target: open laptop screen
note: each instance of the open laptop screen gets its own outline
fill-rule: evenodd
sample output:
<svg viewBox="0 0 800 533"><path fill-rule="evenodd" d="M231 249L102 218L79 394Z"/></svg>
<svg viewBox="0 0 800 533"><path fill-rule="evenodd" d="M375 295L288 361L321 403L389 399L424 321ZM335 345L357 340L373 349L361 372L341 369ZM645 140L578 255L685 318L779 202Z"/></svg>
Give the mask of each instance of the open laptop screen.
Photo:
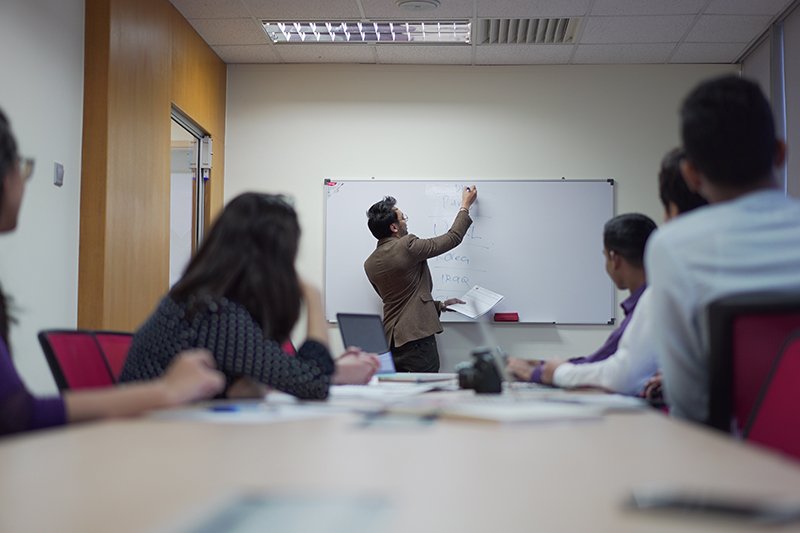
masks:
<svg viewBox="0 0 800 533"><path fill-rule="evenodd" d="M382 321L379 315L371 314L337 313L337 318L339 327L345 347L356 346L365 351L378 354L380 362L378 373L394 373L395 369L393 361L385 335Z"/></svg>

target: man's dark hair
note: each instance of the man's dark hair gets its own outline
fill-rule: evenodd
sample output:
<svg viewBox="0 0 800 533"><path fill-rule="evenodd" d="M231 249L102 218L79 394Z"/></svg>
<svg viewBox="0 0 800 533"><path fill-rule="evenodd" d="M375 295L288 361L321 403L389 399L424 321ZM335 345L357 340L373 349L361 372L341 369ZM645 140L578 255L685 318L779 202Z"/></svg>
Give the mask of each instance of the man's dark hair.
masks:
<svg viewBox="0 0 800 533"><path fill-rule="evenodd" d="M243 306L262 327L267 337L281 342L287 339L299 316L301 304L301 291L299 279L294 266L300 235L300 228L295 210L279 195L249 192L242 194L230 201L215 222L182 277L170 291L170 295L176 302L188 302L191 311L198 311L211 300L225 298Z"/></svg>
<svg viewBox="0 0 800 533"><path fill-rule="evenodd" d="M368 220L367 225L374 237L380 239L391 236L392 233L390 228L391 224L398 222L397 214L394 210L396 203L396 199L390 196L386 196L380 201L372 205L366 213Z"/></svg>
<svg viewBox="0 0 800 533"><path fill-rule="evenodd" d="M0 205L2 205L4 189L5 179L12 171L19 158L17 144L6 115L0 109ZM9 313L10 301L0 287L0 335L9 347L10 354L9 333L9 325L13 320Z"/></svg>
<svg viewBox="0 0 800 533"><path fill-rule="evenodd" d="M604 246L607 251L618 254L634 267L642 268L645 248L648 238L656 228L655 222L645 215L637 213L619 215L609 220L604 227Z"/></svg>
<svg viewBox="0 0 800 533"><path fill-rule="evenodd" d="M773 166L777 143L773 118L769 103L756 83L733 75L729 75L701 83L686 98L681 108L681 134L686 156L694 165L713 184L730 187L746 187L757 183L769 175Z"/></svg>
<svg viewBox="0 0 800 533"><path fill-rule="evenodd" d="M666 154L662 160L659 175L659 197L666 211L669 207L669 203L676 204L679 213L685 213L699 207L707 205L707 200L698 194L689 190L680 170L680 164L686 155L682 148L675 148Z"/></svg>

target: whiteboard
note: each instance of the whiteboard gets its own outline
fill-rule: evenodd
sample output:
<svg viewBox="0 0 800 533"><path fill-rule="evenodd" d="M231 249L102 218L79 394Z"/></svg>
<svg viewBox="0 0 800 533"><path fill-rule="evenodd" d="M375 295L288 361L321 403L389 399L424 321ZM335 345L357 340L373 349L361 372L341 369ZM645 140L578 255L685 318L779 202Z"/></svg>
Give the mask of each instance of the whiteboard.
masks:
<svg viewBox="0 0 800 533"><path fill-rule="evenodd" d="M461 244L451 251L428 261L433 280L433 297L438 300L461 296L474 285L483 286L506 297L490 312L518 312L521 322L571 324L610 324L615 316L615 289L605 271L602 239L604 223L614 216L614 180L549 180L545 181L477 181L478 199L469 212L473 222ZM363 264L378 244L367 227L366 210L386 195L395 197L399 208L408 216L408 231L422 238L440 235L449 229L460 206L462 188L474 182L455 181L348 180L329 179L323 185L325 200L325 304L327 320L334 322L337 312L382 313L382 303L365 275ZM442 314L443 321L471 321L466 316L454 312Z"/></svg>

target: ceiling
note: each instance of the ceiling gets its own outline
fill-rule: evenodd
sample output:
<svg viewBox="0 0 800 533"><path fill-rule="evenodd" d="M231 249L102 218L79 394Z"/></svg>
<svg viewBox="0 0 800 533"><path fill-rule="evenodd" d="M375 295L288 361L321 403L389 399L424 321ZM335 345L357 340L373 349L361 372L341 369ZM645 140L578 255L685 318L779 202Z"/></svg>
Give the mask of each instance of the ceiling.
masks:
<svg viewBox="0 0 800 533"><path fill-rule="evenodd" d="M225 63L335 63L480 65L678 63L735 63L768 30L769 26L798 1L790 0L439 0L439 8L423 12L401 9L396 0L170 0ZM473 40L471 45L377 44L272 44L260 23L265 19L276 21L402 21L471 20L473 28ZM482 19L526 19L580 17L573 42L566 44L477 44L476 29Z"/></svg>

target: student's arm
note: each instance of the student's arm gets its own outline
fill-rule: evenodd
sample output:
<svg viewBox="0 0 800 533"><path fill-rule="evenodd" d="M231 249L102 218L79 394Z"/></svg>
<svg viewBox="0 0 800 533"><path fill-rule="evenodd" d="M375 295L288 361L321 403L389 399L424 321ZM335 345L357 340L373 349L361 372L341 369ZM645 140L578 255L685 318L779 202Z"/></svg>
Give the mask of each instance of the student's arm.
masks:
<svg viewBox="0 0 800 533"><path fill-rule="evenodd" d="M214 361L206 350L191 350L178 355L162 377L152 381L126 384L110 388L92 390L66 391L63 396L66 407L67 421L72 423L104 418L132 416L154 409L174 406L200 399L212 397L223 389L225 384L224 375L214 370Z"/></svg>
<svg viewBox="0 0 800 533"><path fill-rule="evenodd" d="M230 379L245 376L255 379L267 386L304 399L323 399L327 397L330 380L335 368L327 346L322 341L327 341L327 335L320 331L321 304L318 298L311 305L319 315L317 319L311 318L309 334L318 338L309 338L298 348L296 356L292 357L284 353L279 342L274 339L266 338L262 328L243 306L229 301L218 302L214 310L204 311L204 316L196 320L197 324L192 330L196 337L193 341L197 346L208 348L212 353L219 369Z"/></svg>
<svg viewBox="0 0 800 533"><path fill-rule="evenodd" d="M0 436L25 431L63 425L66 421L64 403L62 397L38 398L34 397L27 389L17 373L6 347L5 342L0 337Z"/></svg>
<svg viewBox="0 0 800 533"><path fill-rule="evenodd" d="M652 348L652 319L650 307L650 292L646 291L638 302L636 312L621 338L616 352L606 360L578 365L566 362L559 365L554 369L552 380L554 385L566 388L585 386L599 387L604 389L629 395L638 395L645 383L658 369L654 350Z"/></svg>
<svg viewBox="0 0 800 533"><path fill-rule="evenodd" d="M469 215L469 209L475 201L477 197L477 188L473 185L465 188L462 192L462 199L461 206L450 229L445 234L428 239L421 239L412 235L408 243L408 248L411 254L420 261L440 255L456 247L462 242L467 230L473 222Z"/></svg>

